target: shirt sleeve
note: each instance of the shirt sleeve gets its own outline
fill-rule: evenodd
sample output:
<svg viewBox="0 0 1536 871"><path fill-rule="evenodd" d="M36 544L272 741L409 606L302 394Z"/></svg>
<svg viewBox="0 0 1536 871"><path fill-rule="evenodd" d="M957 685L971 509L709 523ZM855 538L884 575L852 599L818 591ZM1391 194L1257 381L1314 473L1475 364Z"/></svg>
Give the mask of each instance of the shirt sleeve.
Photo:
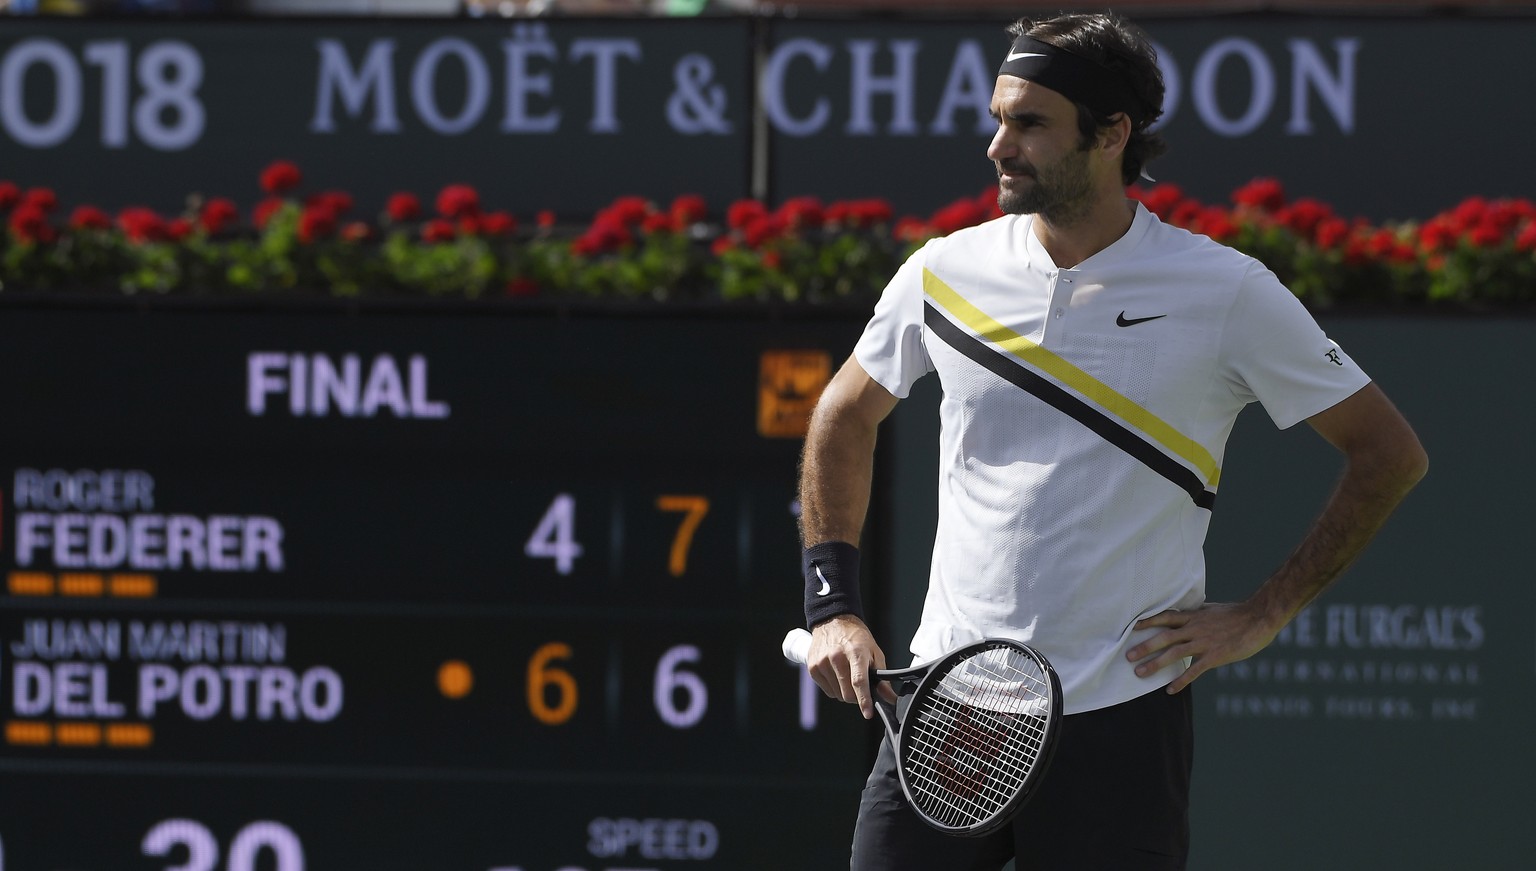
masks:
<svg viewBox="0 0 1536 871"><path fill-rule="evenodd" d="M915 381L934 369L926 348L924 335L922 273L932 245L932 240L906 260L886 286L854 350L854 356L870 377L898 398L907 398Z"/></svg>
<svg viewBox="0 0 1536 871"><path fill-rule="evenodd" d="M1370 382L1369 376L1322 329L1298 299L1267 268L1255 261L1246 273L1224 334L1225 377L1244 401L1259 401L1279 429L1287 428L1346 399Z"/></svg>

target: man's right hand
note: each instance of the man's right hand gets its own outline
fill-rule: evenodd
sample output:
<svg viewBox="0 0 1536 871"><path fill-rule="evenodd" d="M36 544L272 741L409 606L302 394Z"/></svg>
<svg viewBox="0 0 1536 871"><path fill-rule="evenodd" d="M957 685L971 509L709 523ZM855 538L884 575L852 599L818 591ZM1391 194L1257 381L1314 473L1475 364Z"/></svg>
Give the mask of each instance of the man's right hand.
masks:
<svg viewBox="0 0 1536 871"><path fill-rule="evenodd" d="M870 670L886 668L886 658L865 623L852 614L843 614L821 622L813 628L806 667L816 683L828 697L844 702L858 704L864 717L869 720L875 713L870 684ZM877 690L886 701L894 703L896 696L889 684L881 682Z"/></svg>

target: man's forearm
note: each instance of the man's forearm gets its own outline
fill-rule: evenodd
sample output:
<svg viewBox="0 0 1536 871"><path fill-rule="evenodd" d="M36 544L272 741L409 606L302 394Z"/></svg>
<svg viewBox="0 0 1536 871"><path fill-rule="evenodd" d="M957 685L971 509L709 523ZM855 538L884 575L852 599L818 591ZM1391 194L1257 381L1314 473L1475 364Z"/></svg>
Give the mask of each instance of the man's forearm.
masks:
<svg viewBox="0 0 1536 871"><path fill-rule="evenodd" d="M873 476L873 457L878 425L862 421L842 402L818 405L809 429L802 458L800 481L801 525L804 544L811 545L829 541L843 541L857 546L868 509Z"/></svg>
<svg viewBox="0 0 1536 871"><path fill-rule="evenodd" d="M1415 444L1386 454L1352 459L1327 505L1301 542L1277 571L1251 597L1249 603L1277 630L1323 592L1361 553L1425 472L1426 465L1422 451Z"/></svg>

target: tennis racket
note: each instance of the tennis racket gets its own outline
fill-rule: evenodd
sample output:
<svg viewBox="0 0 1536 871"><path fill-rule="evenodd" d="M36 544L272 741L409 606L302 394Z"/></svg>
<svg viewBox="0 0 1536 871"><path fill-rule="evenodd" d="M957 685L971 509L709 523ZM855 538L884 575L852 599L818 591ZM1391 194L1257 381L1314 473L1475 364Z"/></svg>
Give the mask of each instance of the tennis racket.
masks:
<svg viewBox="0 0 1536 871"><path fill-rule="evenodd" d="M896 754L900 784L913 810L925 823L948 834L979 837L1007 825L1043 779L1059 735L1062 713L1061 687L1054 670L1044 656L1026 644L1004 639L991 638L957 648L928 663L905 669L871 671L871 681L890 681L898 696L912 696L902 719L894 706L875 695L875 704ZM788 661L805 664L812 635L802 628L788 633L782 647Z"/></svg>

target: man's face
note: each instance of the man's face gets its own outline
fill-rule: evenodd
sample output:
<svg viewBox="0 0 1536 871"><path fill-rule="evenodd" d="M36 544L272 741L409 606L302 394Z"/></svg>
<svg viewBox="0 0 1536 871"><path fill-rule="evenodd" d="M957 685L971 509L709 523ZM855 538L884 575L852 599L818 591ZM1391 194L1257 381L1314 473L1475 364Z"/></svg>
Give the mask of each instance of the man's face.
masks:
<svg viewBox="0 0 1536 871"><path fill-rule="evenodd" d="M1059 93L1016 76L1004 75L998 77L991 104L991 112L999 127L986 153L996 166L999 183L998 207L1008 214L1039 214L1056 222L1066 222L1088 206L1095 184L1091 159L1093 141L1085 148L1077 124L1076 107Z"/></svg>

